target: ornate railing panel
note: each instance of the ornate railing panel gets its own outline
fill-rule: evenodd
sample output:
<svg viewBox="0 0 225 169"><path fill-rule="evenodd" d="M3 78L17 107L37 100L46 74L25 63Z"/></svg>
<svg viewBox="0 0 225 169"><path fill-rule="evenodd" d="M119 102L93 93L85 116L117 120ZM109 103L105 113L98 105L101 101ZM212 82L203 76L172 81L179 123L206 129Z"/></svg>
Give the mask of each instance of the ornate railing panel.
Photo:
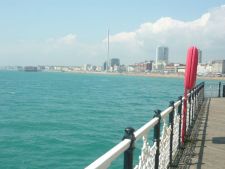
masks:
<svg viewBox="0 0 225 169"><path fill-rule="evenodd" d="M136 165L134 169L154 169L155 167L155 156L157 148L156 143L155 141L151 147L149 144L146 138L147 137L143 137L143 146L141 151L141 155L139 157L139 161L138 165Z"/></svg>
<svg viewBox="0 0 225 169"><path fill-rule="evenodd" d="M177 111L177 109L175 109L176 111L175 110L174 122L174 126L173 141L173 150L172 148L173 156L174 156L177 150L179 143L179 125L180 119L179 115Z"/></svg>
<svg viewBox="0 0 225 169"><path fill-rule="evenodd" d="M164 120L162 135L160 141L160 147L159 149L160 153L159 160L159 168L162 169L166 168L168 165L170 161L169 161L170 145L170 138L171 128L170 124L169 127Z"/></svg>

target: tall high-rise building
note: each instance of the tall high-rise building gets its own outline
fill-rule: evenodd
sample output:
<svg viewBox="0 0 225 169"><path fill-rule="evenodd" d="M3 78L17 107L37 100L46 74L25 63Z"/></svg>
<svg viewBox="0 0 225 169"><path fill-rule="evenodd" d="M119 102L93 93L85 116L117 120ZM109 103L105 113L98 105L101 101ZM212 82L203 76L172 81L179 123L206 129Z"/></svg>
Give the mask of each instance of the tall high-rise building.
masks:
<svg viewBox="0 0 225 169"><path fill-rule="evenodd" d="M110 63L111 67L118 66L120 66L120 60L117 58L112 58L110 61Z"/></svg>
<svg viewBox="0 0 225 169"><path fill-rule="evenodd" d="M202 62L202 52L199 48L198 50L198 63L201 64Z"/></svg>
<svg viewBox="0 0 225 169"><path fill-rule="evenodd" d="M162 46L160 46L156 48L156 65L163 64L168 64L168 59L169 51L168 47Z"/></svg>
<svg viewBox="0 0 225 169"><path fill-rule="evenodd" d="M155 69L158 70L163 70L164 68L168 63L168 59L169 51L168 47L162 46L160 46L156 48L156 56Z"/></svg>

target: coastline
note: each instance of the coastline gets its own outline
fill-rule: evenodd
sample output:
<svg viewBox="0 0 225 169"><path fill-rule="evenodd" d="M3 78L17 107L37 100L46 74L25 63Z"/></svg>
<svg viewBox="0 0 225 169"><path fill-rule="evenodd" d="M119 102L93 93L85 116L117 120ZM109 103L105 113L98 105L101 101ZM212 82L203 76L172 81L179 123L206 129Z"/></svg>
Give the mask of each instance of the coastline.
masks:
<svg viewBox="0 0 225 169"><path fill-rule="evenodd" d="M132 76L143 77L160 78L177 78L184 79L184 74L170 74L154 73L133 73L135 72L130 73L126 72L127 73L122 72L124 73L114 72L97 72L81 71L76 71L72 72L68 72L70 73L87 74L91 74L106 75L110 75L114 76L112 75L119 76ZM200 80L224 80L225 82L225 77L216 77L218 76L213 77L209 76L197 76L197 79Z"/></svg>
<svg viewBox="0 0 225 169"><path fill-rule="evenodd" d="M117 72L101 72L83 71L38 71L40 72L44 72L59 73L59 72L63 73L67 73L84 74L90 74L103 75L120 76L130 76L143 77L160 78L177 78L184 79L184 74L180 73L179 74L173 73L163 74L165 73L155 73L133 72L125 72L121 73ZM215 80L220 81L218 80L225 81L225 76L221 77L215 76L197 76L197 79L200 80ZM4 71L5 70L0 70L0 71Z"/></svg>

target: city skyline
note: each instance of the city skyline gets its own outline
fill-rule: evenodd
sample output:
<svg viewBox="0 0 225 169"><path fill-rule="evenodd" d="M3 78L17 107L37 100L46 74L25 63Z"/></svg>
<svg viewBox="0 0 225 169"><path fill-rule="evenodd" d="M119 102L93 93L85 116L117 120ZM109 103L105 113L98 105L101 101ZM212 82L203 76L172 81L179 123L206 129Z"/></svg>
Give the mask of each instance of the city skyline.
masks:
<svg viewBox="0 0 225 169"><path fill-rule="evenodd" d="M223 45L225 42L225 7L224 2L218 1L201 3L192 1L179 5L178 1L174 1L169 4L165 1L150 2L144 1L142 3L132 2L128 3L116 1L110 1L106 4L101 1L95 3L90 1L78 1L54 2L50 0L44 1L31 2L24 0L19 2L13 1L0 2L0 17L2 21L2 25L0 29L0 66L13 65L81 65L89 63L97 65L101 65L105 60L107 53L107 29L110 28L110 53L109 58L120 58L121 62L127 65L145 60L155 60L155 48L158 46L168 46L170 53L170 62L175 62L184 63L188 46L195 45L203 51L203 62L225 58L225 49ZM155 5L155 8L151 5Z"/></svg>

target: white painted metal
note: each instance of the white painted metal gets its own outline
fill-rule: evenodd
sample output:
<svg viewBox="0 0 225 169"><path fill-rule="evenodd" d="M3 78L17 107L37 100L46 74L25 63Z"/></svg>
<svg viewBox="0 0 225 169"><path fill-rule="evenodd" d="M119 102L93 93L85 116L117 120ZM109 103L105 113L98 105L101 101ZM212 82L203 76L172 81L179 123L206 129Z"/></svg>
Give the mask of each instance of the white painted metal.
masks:
<svg viewBox="0 0 225 169"><path fill-rule="evenodd" d="M141 154L139 157L139 161L138 165L136 165L134 169L154 169L155 167L155 156L157 148L156 143L155 141L151 147L149 144L147 140L147 138L143 137L143 145L142 149Z"/></svg>
<svg viewBox="0 0 225 169"><path fill-rule="evenodd" d="M160 143L159 149L160 153L159 160L159 169L166 169L169 163L169 159L170 145L170 137L171 129L171 125L168 126L164 120L164 123L162 133L160 140L161 140Z"/></svg>
<svg viewBox="0 0 225 169"><path fill-rule="evenodd" d="M131 141L132 140L126 139L122 141L106 153L91 164L84 169L104 169L108 168L113 160L114 160L127 149L129 148Z"/></svg>
<svg viewBox="0 0 225 169"><path fill-rule="evenodd" d="M134 133L136 140L138 140L144 136L147 135L148 131L152 128L157 124L159 119L157 118L153 118L152 120L147 123L139 129Z"/></svg>
<svg viewBox="0 0 225 169"><path fill-rule="evenodd" d="M176 109L177 109L181 102L182 101L178 101L174 103L175 110Z"/></svg>
<svg viewBox="0 0 225 169"><path fill-rule="evenodd" d="M172 107L168 107L168 108L161 112L161 117L164 118L171 112L173 108Z"/></svg>
<svg viewBox="0 0 225 169"><path fill-rule="evenodd" d="M179 141L178 143L179 137L179 127L180 117L178 113L178 109L176 107L175 110L174 119L173 134L173 147L172 152L174 156L178 147Z"/></svg>

